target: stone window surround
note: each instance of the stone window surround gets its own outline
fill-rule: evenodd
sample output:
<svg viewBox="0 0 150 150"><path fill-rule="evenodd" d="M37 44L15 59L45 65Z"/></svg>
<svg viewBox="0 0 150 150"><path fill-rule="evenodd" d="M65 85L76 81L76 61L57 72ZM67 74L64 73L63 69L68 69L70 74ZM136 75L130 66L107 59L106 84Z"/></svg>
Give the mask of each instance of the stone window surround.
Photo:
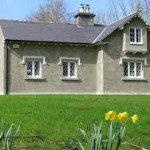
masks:
<svg viewBox="0 0 150 150"><path fill-rule="evenodd" d="M44 65L48 64L47 63L46 60L44 56L23 56L23 58L21 62L22 65L25 65L26 63L26 59L41 59L42 60Z"/></svg>
<svg viewBox="0 0 150 150"><path fill-rule="evenodd" d="M135 78L127 77L123 77L125 76L121 77L121 80L125 80L123 81L127 80L131 81L138 80L145 81L148 79L144 78L144 66L148 66L147 62L147 58L142 58L128 57L121 57L119 63L122 67L123 66L123 62L128 62L126 61L133 62L137 62L135 61L140 62L142 62L142 66L143 70L142 71L143 77L141 78L137 78L133 77Z"/></svg>
<svg viewBox="0 0 150 150"><path fill-rule="evenodd" d="M39 60L40 62L40 75L38 76L27 76L27 70L26 68L25 76L25 80L44 80L44 78L42 72L42 64L46 65L47 64L46 60L44 56L23 56L23 58L21 62L22 65L26 65L27 60L32 60L30 61L35 60Z"/></svg>

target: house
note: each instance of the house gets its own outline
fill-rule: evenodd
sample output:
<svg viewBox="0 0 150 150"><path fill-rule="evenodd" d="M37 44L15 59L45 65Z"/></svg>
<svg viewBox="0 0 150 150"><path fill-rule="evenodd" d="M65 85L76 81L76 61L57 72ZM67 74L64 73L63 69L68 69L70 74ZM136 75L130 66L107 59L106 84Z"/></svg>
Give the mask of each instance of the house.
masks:
<svg viewBox="0 0 150 150"><path fill-rule="evenodd" d="M94 14L90 12L89 4L84 7L82 4L79 13L75 16L76 20L76 24L55 24L39 22L14 21L12 20L0 20L0 94L59 94L63 93L68 94L150 94L150 42L148 42L150 39L150 25L141 15L138 11L131 14L109 25L94 24Z"/></svg>

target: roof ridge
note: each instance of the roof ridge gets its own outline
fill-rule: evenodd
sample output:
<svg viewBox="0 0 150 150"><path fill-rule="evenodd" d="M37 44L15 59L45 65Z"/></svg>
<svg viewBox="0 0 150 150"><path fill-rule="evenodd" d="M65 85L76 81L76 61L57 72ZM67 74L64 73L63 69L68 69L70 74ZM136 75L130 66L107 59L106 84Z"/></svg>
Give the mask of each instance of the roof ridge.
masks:
<svg viewBox="0 0 150 150"><path fill-rule="evenodd" d="M130 13L130 14L121 18L116 21L113 22L107 25L109 26L116 23L117 22L121 20L125 20L124 19L137 13L138 15L139 11L135 11L134 13Z"/></svg>
<svg viewBox="0 0 150 150"><path fill-rule="evenodd" d="M25 23L38 24L50 24L63 25L71 25L78 26L74 23L64 23L66 22L62 23L56 23L45 21L34 21L30 20L32 21L28 20L20 20L6 19L0 19L0 21L6 21L10 22L8 21L14 22ZM108 25L102 24L94 24L95 28L97 26L105 26L105 27ZM85 25L84 27L86 27Z"/></svg>
<svg viewBox="0 0 150 150"><path fill-rule="evenodd" d="M39 24L53 24L62 25L60 24L65 25L76 25L72 23L55 23L43 21L32 21L24 20L20 20L6 19L0 19L0 21L5 21L9 22L9 21L13 22L24 23Z"/></svg>
<svg viewBox="0 0 150 150"><path fill-rule="evenodd" d="M40 22L32 21L20 20L7 19L0 19L0 21L4 21L11 22L9 21L13 22L26 23L44 23L44 22ZM45 22L45 23L46 23L47 22Z"/></svg>

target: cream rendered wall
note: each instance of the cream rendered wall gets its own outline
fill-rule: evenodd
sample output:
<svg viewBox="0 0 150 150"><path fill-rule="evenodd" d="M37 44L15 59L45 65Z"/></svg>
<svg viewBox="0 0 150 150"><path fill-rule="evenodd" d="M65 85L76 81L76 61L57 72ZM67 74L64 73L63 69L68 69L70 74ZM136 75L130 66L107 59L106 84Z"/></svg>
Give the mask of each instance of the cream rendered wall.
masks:
<svg viewBox="0 0 150 150"><path fill-rule="evenodd" d="M145 24L141 19L136 17L137 18L133 18L130 23L125 25L124 27L123 38L124 36L123 41L123 51L127 50L132 51L143 51L143 52L147 51L147 29ZM129 31L130 27L138 27L142 28L142 33L143 33L142 37L143 39L143 43L141 44L130 44L130 38Z"/></svg>
<svg viewBox="0 0 150 150"><path fill-rule="evenodd" d="M35 43L29 43L31 44L23 43L19 43L20 47L19 49L13 49L12 46L13 42L8 46L12 49L8 51L8 57L9 61L8 66L8 93L11 94L43 94L48 93L46 94L53 93L74 93L95 94L97 91L97 70L96 72L97 67L96 62L97 64L97 59L98 51L96 48L85 46L76 46L54 45L46 44L46 45ZM42 65L42 71L44 78L44 80L27 80L25 79L26 75L26 65L22 65L21 62L23 58L23 56L44 56L46 59L47 64L46 65ZM62 66L58 64L59 62L60 57L76 57L80 58L82 65L78 65L77 68L77 73L79 80L71 81L72 80L66 81L61 80L61 76Z"/></svg>
<svg viewBox="0 0 150 150"><path fill-rule="evenodd" d="M5 82L6 84L5 79L6 79L5 77L5 73L6 69L5 71L6 66L5 68L6 62L6 58L5 60L6 57L5 44L4 40L5 42L3 34L1 27L0 28L0 93L1 95L5 94Z"/></svg>
<svg viewBox="0 0 150 150"><path fill-rule="evenodd" d="M147 47L148 52L144 54L140 53L136 54L131 53L129 54L124 54L122 50L123 50L123 37L124 31L122 30L120 31L116 30L115 32L105 39L105 42L110 42L111 44L104 47L104 59L103 57L104 63L104 88L104 94L150 94L150 45L148 41L148 46L148 48L145 40L144 45L138 47L138 45L136 45L137 49L142 50L146 48ZM144 79L146 80L125 80L127 81L122 80L123 74L123 66L119 64L120 62L120 58L123 58L121 57L138 58L147 58L148 65L144 66ZM130 49L134 50L133 46L131 45L127 45L128 49ZM142 20L138 25L138 22L139 20L137 20L137 26L143 24ZM150 33L148 33L148 40L150 39ZM131 24L128 24L127 28L129 28L129 25ZM146 25L142 27L146 28ZM135 19L134 22L136 22Z"/></svg>

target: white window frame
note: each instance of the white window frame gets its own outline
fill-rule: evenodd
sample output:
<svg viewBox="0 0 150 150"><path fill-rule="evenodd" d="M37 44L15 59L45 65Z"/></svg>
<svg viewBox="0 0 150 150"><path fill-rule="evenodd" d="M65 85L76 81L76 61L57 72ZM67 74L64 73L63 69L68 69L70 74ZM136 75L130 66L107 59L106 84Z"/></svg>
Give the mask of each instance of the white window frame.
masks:
<svg viewBox="0 0 150 150"><path fill-rule="evenodd" d="M72 79L76 79L77 77L77 62L76 61L64 60L62 63L62 76L63 78ZM68 65L68 75L66 76L63 75L64 67L63 69L63 64L65 61ZM70 71L71 73L70 68L70 64L73 63L75 64L75 68L74 73L76 75L72 76L70 75Z"/></svg>
<svg viewBox="0 0 150 150"><path fill-rule="evenodd" d="M60 57L58 64L61 65L61 79L64 80L80 80L78 77L78 72L77 74L78 70L78 66L81 66L82 65L81 61L79 57ZM75 62L75 76L63 76L63 62Z"/></svg>
<svg viewBox="0 0 150 150"><path fill-rule="evenodd" d="M144 62L142 61L136 60L138 61L130 60L125 60L124 62L123 60L123 65L125 62L129 65L127 66L128 68L128 74L126 77L124 74L124 78L131 79L143 79L144 77L144 67L143 69L144 65ZM134 70L135 76L131 76L130 73L130 63L134 63ZM136 71L137 67L136 67L138 62L139 63L141 64L141 76L137 76L137 69ZM123 66L123 74L124 72L124 64Z"/></svg>
<svg viewBox="0 0 150 150"><path fill-rule="evenodd" d="M29 75L25 74L28 76L26 77L33 78L41 78L42 76L42 61L39 59L28 59L26 62L26 72L27 74L28 69L27 71L27 62L30 61L32 62L32 75ZM35 75L35 65L34 65L36 61L39 61L39 68L40 66L39 71L39 75Z"/></svg>
<svg viewBox="0 0 150 150"><path fill-rule="evenodd" d="M139 27L130 27L129 30L129 38L130 44L143 44L143 28ZM141 34L140 32L141 36L141 38L140 36L141 40L139 43L137 40L137 29L140 29ZM134 29L134 42L131 41L130 32L131 29Z"/></svg>

